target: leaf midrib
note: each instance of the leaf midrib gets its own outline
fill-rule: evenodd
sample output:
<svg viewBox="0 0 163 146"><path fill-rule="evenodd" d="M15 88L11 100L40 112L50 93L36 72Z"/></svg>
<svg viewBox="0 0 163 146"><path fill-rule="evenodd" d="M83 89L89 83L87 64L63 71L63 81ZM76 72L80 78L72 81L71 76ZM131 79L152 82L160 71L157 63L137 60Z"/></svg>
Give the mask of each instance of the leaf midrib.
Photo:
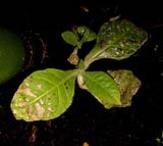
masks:
<svg viewBox="0 0 163 146"><path fill-rule="evenodd" d="M56 88L60 89L59 88L59 86L63 84L65 82L71 78L76 76L78 74L78 70L76 70L72 71L73 72L69 75L65 77L67 78L63 78L63 80L60 80L62 81L57 84L54 84L50 82L52 84L53 84L54 87L53 87L46 92L36 98L32 101L31 100L30 104L33 104L45 96L50 93ZM48 82L49 82L49 81L48 80Z"/></svg>
<svg viewBox="0 0 163 146"><path fill-rule="evenodd" d="M104 92L105 88L104 88L90 77L87 75L86 77L92 82L98 86L100 86L103 90ZM113 95L112 97L108 91L105 91L108 93L109 97L110 97L116 101L118 104L119 102L120 101L116 99L118 98L114 98ZM97 97L96 95L95 97ZM99 97L98 96L98 98L99 98Z"/></svg>

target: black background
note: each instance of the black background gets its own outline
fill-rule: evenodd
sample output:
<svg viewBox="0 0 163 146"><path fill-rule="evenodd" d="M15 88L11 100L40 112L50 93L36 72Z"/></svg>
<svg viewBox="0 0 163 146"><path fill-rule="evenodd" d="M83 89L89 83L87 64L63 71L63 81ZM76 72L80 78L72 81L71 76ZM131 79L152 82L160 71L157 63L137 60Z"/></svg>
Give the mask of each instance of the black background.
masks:
<svg viewBox="0 0 163 146"><path fill-rule="evenodd" d="M0 116L0 145L5 146L10 146L14 145L19 146L69 146L81 146L86 141L92 146L131 146L135 145L154 146L160 145L155 139L160 137L163 129L162 118L163 111L162 94L163 66L163 20L162 5L156 1L146 2L140 1L130 1L130 2L107 0L109 1L74 0L68 1L61 0L57 1L43 1L36 2L24 1L17 3L14 1L0 4L0 26L8 28L20 35L25 34L32 31L31 35L38 32L47 43L49 52L49 56L45 63L34 66L28 70L17 75L17 76L0 87ZM64 43L59 34L65 30L70 29L75 25L87 25L95 31L99 29L100 25L112 17L117 15L130 20L139 26L145 29L149 34L149 40L138 53L130 58L121 62L109 60L103 60L93 64L89 70L101 70L121 68L131 69L142 81L142 86L138 93L134 98L131 107L119 109L115 108L108 111L100 104L88 93L77 88L72 106L59 118L46 122L34 122L28 123L21 121L16 121L13 116L10 110L10 102L15 91L20 83L26 75L35 70L50 67L65 69L72 68L66 60L72 49ZM32 129L36 129L36 133L32 132ZM89 9L88 13L83 9ZM32 139L36 135L36 139Z"/></svg>

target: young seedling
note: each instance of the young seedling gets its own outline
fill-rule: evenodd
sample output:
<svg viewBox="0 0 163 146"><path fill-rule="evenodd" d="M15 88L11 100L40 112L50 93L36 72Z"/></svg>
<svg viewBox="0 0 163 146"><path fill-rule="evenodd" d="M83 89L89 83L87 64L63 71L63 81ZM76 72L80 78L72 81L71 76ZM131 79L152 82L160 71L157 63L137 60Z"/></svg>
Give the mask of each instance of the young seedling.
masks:
<svg viewBox="0 0 163 146"><path fill-rule="evenodd" d="M75 66L74 70L65 70L50 68L44 70L36 71L29 75L21 84L17 90L12 100L11 104L11 108L13 113L17 120L33 121L44 120L50 120L58 117L62 114L69 108L72 103L75 90L75 83L76 79L80 88L89 92L107 109L114 107L123 107L127 106L131 104L131 98L137 91L141 83L134 75L131 71L125 70L107 71L109 72L99 71L88 71L89 66L94 62L101 59L109 59L120 60L125 59L129 57L135 53L147 40L148 36L146 32L129 21L121 19L117 20L113 20L112 20L103 24L97 34L85 26L74 27L72 31L66 31L62 33L62 38L69 44L73 46L73 51L68 59L69 62ZM88 54L84 58L80 58L78 54L78 50L83 48L83 44L87 42L93 41L94 40L96 41L94 46Z"/></svg>

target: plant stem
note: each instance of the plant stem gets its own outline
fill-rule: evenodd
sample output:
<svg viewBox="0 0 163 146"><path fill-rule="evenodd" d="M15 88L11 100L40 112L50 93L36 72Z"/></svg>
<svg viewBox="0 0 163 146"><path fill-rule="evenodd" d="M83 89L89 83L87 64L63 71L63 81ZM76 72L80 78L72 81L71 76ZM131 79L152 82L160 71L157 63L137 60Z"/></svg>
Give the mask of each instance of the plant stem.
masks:
<svg viewBox="0 0 163 146"><path fill-rule="evenodd" d="M108 48L107 44L105 48L104 46L103 48L99 45L96 44L93 48L88 54L85 58L84 61L85 67L85 71L90 65L91 64L96 61L100 59L105 58L105 56L104 55L100 55Z"/></svg>

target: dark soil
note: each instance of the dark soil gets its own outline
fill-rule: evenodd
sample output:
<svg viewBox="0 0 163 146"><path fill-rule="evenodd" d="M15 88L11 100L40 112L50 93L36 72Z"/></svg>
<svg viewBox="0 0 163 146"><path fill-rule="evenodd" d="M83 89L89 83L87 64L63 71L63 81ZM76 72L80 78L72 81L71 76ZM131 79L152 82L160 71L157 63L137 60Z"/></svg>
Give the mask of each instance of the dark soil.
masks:
<svg viewBox="0 0 163 146"><path fill-rule="evenodd" d="M159 146L163 140L161 136L163 129L163 119L162 121L163 110L162 94L163 80L163 24L162 5L155 1L143 4L136 1L131 1L127 4L122 1L118 2L113 0L109 2L90 0L69 1L59 0L60 1L33 3L28 1L24 1L18 5L11 3L1 4L0 13L0 25L11 29L19 35L27 35L30 31L30 34L39 33L47 44L48 50L48 57L44 63L39 63L39 59L33 58L37 63L27 70L18 74L17 76L0 87L0 145L4 146L81 146L85 141L91 146L137 146L141 145L146 146ZM72 106L60 118L45 122L34 122L28 123L21 121L16 121L11 112L10 107L10 102L14 93L24 77L34 70L50 67L65 69L72 68L66 60L71 50L70 46L67 46L60 37L60 33L67 29L71 28L75 25L86 25L96 31L98 30L101 24L110 18L118 15L129 20L148 31L149 35L149 40L141 50L129 59L119 62L108 60L103 60L96 63L91 66L90 70L105 70L109 68L123 68L130 69L142 80L142 85L137 95L133 99L131 107L125 108L114 108L110 110L104 109L102 105L97 102L90 94L77 88ZM85 46L86 49L90 47Z"/></svg>

